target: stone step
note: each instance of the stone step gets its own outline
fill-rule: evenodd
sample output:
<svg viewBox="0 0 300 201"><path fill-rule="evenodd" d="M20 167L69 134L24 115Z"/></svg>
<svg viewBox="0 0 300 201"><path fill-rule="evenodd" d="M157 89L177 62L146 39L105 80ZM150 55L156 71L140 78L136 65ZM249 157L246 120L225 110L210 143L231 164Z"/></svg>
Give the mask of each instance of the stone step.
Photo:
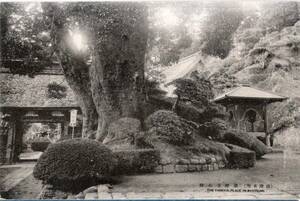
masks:
<svg viewBox="0 0 300 201"><path fill-rule="evenodd" d="M29 152L27 153L21 153L19 157L19 160L22 161L29 161L27 160L31 161L35 161L38 160L40 156L41 156L43 152Z"/></svg>

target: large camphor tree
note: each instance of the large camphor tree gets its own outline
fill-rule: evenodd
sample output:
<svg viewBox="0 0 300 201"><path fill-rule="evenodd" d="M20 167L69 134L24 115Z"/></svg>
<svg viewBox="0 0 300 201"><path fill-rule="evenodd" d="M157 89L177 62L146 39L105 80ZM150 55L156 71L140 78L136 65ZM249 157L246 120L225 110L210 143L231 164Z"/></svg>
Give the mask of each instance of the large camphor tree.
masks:
<svg viewBox="0 0 300 201"><path fill-rule="evenodd" d="M83 114L83 135L102 141L107 133L107 128L110 123L124 116L139 117L141 111L140 104L144 99L144 61L147 42L147 14L145 6L140 3L132 2L126 2L72 3L56 3L41 3L41 12L31 13L34 18L29 18L24 15L16 19L16 14L19 9L18 5L1 4L1 62L8 66L13 64L13 58L24 58L21 65L25 66L24 61L28 65L34 65L36 60L42 60L54 58L60 63L67 81L76 97ZM86 38L85 46L81 49L77 48L70 36L76 32L73 30L79 30ZM15 46L16 41L20 41L20 47L28 47L30 52L21 52L17 55L9 50ZM21 27L25 31L19 31L12 25L22 19L32 19L31 23L25 20ZM34 50L40 50L38 55L33 55ZM93 131L98 124L95 137ZM36 49L29 49L35 45ZM14 38L10 36L15 32ZM15 21L11 20L13 15ZM25 39L30 38L29 42Z"/></svg>

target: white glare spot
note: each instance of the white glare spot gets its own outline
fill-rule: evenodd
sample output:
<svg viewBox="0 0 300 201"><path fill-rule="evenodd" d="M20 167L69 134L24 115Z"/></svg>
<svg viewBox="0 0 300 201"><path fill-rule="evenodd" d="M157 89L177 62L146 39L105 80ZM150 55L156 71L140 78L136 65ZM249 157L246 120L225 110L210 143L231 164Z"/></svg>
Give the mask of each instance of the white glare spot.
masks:
<svg viewBox="0 0 300 201"><path fill-rule="evenodd" d="M32 3L28 4L25 8L26 13L27 12L33 8L34 7L34 3Z"/></svg>
<svg viewBox="0 0 300 201"><path fill-rule="evenodd" d="M72 42L77 50L83 50L85 46L85 42L83 37L81 33L77 32L74 32L70 31L71 39L72 37Z"/></svg>
<svg viewBox="0 0 300 201"><path fill-rule="evenodd" d="M160 8L156 17L160 20L160 23L164 26L174 26L178 24L179 23L179 19L178 18L169 8L161 8L161 10Z"/></svg>

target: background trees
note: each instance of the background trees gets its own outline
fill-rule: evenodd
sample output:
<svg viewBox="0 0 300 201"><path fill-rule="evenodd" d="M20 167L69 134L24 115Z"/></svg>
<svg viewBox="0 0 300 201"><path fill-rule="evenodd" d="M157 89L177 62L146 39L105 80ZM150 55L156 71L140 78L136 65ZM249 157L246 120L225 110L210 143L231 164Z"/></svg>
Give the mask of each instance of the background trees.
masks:
<svg viewBox="0 0 300 201"><path fill-rule="evenodd" d="M297 4L291 3L282 5L280 9L273 6L267 7L260 6L260 9L248 9L247 13L242 5L236 2L220 4L194 2L168 2L164 3L61 3L32 3L28 4L16 3L1 3L1 65L11 68L12 73L25 74L32 76L54 61L59 62L64 72L66 79L76 96L83 113L83 135L93 138L96 129L100 140L104 137L109 123L123 116L142 117L143 113L140 103L145 102L145 95L148 90L144 76L159 81L161 72L164 68L177 62L182 58L197 51L201 51L203 57L209 55L220 63L227 61L226 68L236 68L230 71L228 76L241 70L244 65L239 63L234 58L230 64L230 54L236 57L244 57L251 50L266 33L266 24L271 24L270 19L274 19L276 30L296 22L299 14ZM215 64L210 62L206 70L212 70ZM222 90L228 87L217 86ZM204 58L203 63L202 67L207 64ZM229 84L222 79L220 83Z"/></svg>

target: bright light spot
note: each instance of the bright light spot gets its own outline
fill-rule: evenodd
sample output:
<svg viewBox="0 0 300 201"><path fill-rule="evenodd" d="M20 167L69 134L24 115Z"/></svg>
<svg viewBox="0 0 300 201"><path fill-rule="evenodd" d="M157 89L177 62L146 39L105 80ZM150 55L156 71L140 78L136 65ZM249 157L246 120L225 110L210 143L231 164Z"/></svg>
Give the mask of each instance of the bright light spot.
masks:
<svg viewBox="0 0 300 201"><path fill-rule="evenodd" d="M85 49L86 45L83 35L79 32L77 31L73 32L71 31L69 32L71 36L72 42L76 49L80 51L84 49Z"/></svg>
<svg viewBox="0 0 300 201"><path fill-rule="evenodd" d="M26 13L27 12L32 9L35 5L34 3L32 3L28 4L25 8Z"/></svg>
<svg viewBox="0 0 300 201"><path fill-rule="evenodd" d="M164 26L174 26L178 24L179 22L179 18L168 8L160 8L157 13L156 16L156 17L159 22L159 24L163 25Z"/></svg>
<svg viewBox="0 0 300 201"><path fill-rule="evenodd" d="M260 8L261 2L257 1L242 1L242 5L241 3L243 10L247 11L251 10L250 11L252 10L253 11L259 12L261 8L261 6Z"/></svg>

